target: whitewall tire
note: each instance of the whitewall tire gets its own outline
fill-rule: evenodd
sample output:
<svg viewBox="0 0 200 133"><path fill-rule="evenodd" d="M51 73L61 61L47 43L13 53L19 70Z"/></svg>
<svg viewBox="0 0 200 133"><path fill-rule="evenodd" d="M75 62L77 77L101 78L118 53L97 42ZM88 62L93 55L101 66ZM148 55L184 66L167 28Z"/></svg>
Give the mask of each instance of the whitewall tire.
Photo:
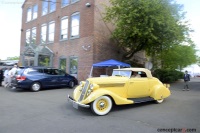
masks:
<svg viewBox="0 0 200 133"><path fill-rule="evenodd" d="M96 114L97 115L105 115L109 113L112 108L112 103L113 105L111 98L107 96L102 96L98 98L93 102L91 104L91 108L92 112Z"/></svg>
<svg viewBox="0 0 200 133"><path fill-rule="evenodd" d="M165 99L160 99L155 101L157 102L155 103L159 104L163 102L164 100Z"/></svg>

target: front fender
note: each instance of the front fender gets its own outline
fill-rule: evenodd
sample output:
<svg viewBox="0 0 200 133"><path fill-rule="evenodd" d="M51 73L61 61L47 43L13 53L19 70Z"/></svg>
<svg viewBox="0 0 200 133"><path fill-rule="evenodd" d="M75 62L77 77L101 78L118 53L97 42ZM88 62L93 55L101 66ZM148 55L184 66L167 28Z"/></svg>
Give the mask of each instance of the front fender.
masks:
<svg viewBox="0 0 200 133"><path fill-rule="evenodd" d="M102 89L98 89L100 90L96 90L91 93L86 99L81 102L81 103L86 104L88 104L92 102L99 97L105 95L107 95L111 97L115 103L115 104L119 105L124 104L133 104L133 101L129 100L126 98L121 97L118 95L110 91Z"/></svg>
<svg viewBox="0 0 200 133"><path fill-rule="evenodd" d="M152 92L150 96L151 97L155 99L156 100L163 99L169 97L171 93L170 94L170 90L163 85L157 85L152 88Z"/></svg>

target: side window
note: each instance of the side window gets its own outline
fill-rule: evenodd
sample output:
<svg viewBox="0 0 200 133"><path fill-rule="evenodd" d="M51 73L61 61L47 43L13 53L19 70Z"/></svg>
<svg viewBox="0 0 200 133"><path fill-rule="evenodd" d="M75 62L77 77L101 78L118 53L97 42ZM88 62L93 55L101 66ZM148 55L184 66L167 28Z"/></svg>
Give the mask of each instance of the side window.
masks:
<svg viewBox="0 0 200 133"><path fill-rule="evenodd" d="M136 71L132 71L131 78L141 78L141 72Z"/></svg>
<svg viewBox="0 0 200 133"><path fill-rule="evenodd" d="M42 74L43 73L42 69L29 69L27 74L35 75Z"/></svg>
<svg viewBox="0 0 200 133"><path fill-rule="evenodd" d="M50 75L60 75L60 73L58 69L44 69L44 73Z"/></svg>
<svg viewBox="0 0 200 133"><path fill-rule="evenodd" d="M141 74L141 78L142 76L143 78L147 77L146 73L145 72L141 72L140 76Z"/></svg>
<svg viewBox="0 0 200 133"><path fill-rule="evenodd" d="M43 69L38 69L39 74L40 73L43 73Z"/></svg>
<svg viewBox="0 0 200 133"><path fill-rule="evenodd" d="M63 75L67 74L65 72L61 70L57 70L58 74L59 75L65 76Z"/></svg>
<svg viewBox="0 0 200 133"><path fill-rule="evenodd" d="M51 73L49 74L54 75L59 75L58 72L58 70L56 69L51 69Z"/></svg>
<svg viewBox="0 0 200 133"><path fill-rule="evenodd" d="M51 71L50 73L50 69L44 69L44 73L47 74L49 74L50 76Z"/></svg>

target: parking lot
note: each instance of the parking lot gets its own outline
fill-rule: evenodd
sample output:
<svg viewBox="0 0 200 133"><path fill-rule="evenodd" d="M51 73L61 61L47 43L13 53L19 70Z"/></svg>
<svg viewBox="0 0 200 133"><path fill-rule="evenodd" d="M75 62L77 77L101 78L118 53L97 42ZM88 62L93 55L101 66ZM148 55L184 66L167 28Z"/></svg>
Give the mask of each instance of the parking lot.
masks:
<svg viewBox="0 0 200 133"><path fill-rule="evenodd" d="M182 91L183 82L181 81L171 84L171 88L172 95L161 104L156 104L153 102L143 103L132 105L114 106L111 112L105 116L96 116L88 109L84 109L82 108L78 110L74 109L71 104L67 100L67 94L72 95L73 89L67 88L53 89L43 90L38 92L34 92L21 90L11 90L7 88L0 87L0 133L140 133L173 132L200 132L200 108L199 104L200 102L200 79L196 78L191 80L190 85L191 91Z"/></svg>

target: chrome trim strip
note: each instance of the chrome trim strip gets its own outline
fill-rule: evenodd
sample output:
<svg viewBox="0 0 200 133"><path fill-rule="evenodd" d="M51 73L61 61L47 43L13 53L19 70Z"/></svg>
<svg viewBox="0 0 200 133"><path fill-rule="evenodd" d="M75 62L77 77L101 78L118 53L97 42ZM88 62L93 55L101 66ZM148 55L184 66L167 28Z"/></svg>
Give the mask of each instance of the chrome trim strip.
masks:
<svg viewBox="0 0 200 133"><path fill-rule="evenodd" d="M72 98L68 95L68 101L73 104L76 104L81 107L88 108L91 106L89 105L82 104L78 102L77 102ZM77 109L78 109L78 108L77 107Z"/></svg>
<svg viewBox="0 0 200 133"><path fill-rule="evenodd" d="M90 84L88 80L87 80L82 90L80 97L79 96L78 102L82 101L84 99L85 95L87 92L89 85Z"/></svg>

